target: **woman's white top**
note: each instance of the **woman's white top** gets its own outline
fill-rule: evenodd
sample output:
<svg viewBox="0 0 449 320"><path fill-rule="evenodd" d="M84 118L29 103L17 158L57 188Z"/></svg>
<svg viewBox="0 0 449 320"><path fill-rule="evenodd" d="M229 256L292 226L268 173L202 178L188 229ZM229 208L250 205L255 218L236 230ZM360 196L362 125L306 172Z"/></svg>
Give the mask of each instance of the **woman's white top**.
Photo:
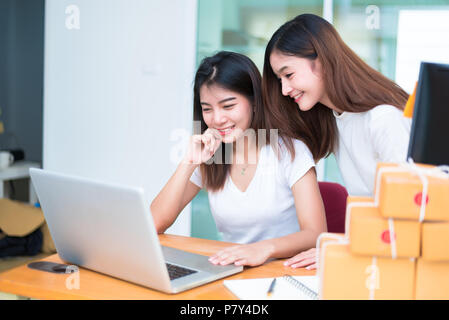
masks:
<svg viewBox="0 0 449 320"><path fill-rule="evenodd" d="M245 192L240 191L235 185L229 174L222 190L215 192L208 191L210 208L218 230L223 236L223 240L242 244L280 237L300 231L293 195L291 188L311 168L315 166L312 154L308 148L303 142L293 139L296 154L293 163L287 149L282 142L279 148L280 159L269 144L261 148L257 167L253 178ZM198 167L191 177L190 181L202 188L201 172Z"/></svg>
<svg viewBox="0 0 449 320"><path fill-rule="evenodd" d="M395 107L390 105L380 105L368 111L360 113L344 112L340 115L334 111L336 122L338 129L338 147L335 153L336 159L345 185L350 195L372 196L374 192L374 184L376 168L378 162L404 162L406 159L408 147L411 123L411 119L405 118L402 111Z"/></svg>

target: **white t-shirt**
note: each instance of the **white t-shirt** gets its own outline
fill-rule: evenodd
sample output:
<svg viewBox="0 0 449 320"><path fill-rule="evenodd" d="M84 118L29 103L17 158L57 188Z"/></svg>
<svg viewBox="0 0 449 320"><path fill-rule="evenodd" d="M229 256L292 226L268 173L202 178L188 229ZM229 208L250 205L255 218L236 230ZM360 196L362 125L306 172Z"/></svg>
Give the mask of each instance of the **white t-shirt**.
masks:
<svg viewBox="0 0 449 320"><path fill-rule="evenodd" d="M380 105L366 112L358 113L344 112L339 115L334 111L335 116L338 129L338 149L335 153L336 159L345 185L350 195L372 196L374 192L374 184L377 162L402 162L406 160L411 124L411 119L405 118L402 111L395 107L390 105Z"/></svg>
<svg viewBox="0 0 449 320"><path fill-rule="evenodd" d="M291 188L309 169L315 166L312 154L305 144L298 140L293 140L296 154L293 163L287 149L282 142L279 151L281 156L279 159L271 146L267 145L261 148L258 164L253 178L245 192L240 191L235 185L229 175L222 190L208 193L210 208L218 229L223 235L223 240L236 243L250 243L268 239L280 237L300 231L293 195ZM190 181L202 188L202 183L200 170L197 167L190 180Z"/></svg>

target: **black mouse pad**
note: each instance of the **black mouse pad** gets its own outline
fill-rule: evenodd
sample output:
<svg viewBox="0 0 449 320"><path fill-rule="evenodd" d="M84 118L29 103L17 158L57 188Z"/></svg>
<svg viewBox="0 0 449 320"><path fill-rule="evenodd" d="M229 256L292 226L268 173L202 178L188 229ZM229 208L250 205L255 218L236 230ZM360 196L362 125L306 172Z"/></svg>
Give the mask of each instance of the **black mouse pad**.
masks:
<svg viewBox="0 0 449 320"><path fill-rule="evenodd" d="M60 273L64 274L68 273L72 273L76 271L73 265L61 264L45 261L41 261L39 262L33 262L28 264L28 267L32 269L48 272L53 273Z"/></svg>

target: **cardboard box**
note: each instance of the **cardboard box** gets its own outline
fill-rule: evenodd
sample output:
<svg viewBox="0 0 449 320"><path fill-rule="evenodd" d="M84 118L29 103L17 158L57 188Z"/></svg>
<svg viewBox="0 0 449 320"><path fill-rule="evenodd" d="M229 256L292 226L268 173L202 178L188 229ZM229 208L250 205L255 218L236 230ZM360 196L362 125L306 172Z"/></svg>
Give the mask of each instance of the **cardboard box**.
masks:
<svg viewBox="0 0 449 320"><path fill-rule="evenodd" d="M349 243L349 240L345 234L341 233L330 233L326 232L328 233L321 233L318 238L316 246L317 250L316 256L317 264L317 270L321 269L319 267L322 262L321 260L321 256L320 252L323 247L325 243L333 242L334 243L342 243L346 244Z"/></svg>
<svg viewBox="0 0 449 320"><path fill-rule="evenodd" d="M414 299L415 267L415 259L399 259L381 258L353 255L350 251L349 244L343 244L329 241L325 243L320 251L320 260L323 262L318 266L318 270L320 277L320 297L323 299L358 299Z"/></svg>
<svg viewBox="0 0 449 320"><path fill-rule="evenodd" d="M348 209L350 208L350 204L353 203L372 203L374 202L374 198L366 196L348 196L347 199L346 211L345 220L345 230L346 236L349 240L349 234L350 222L349 220L350 216L348 213Z"/></svg>
<svg viewBox="0 0 449 320"><path fill-rule="evenodd" d="M349 203L366 202L374 202L374 198L373 197L365 196L348 196L347 199L347 205L351 204Z"/></svg>
<svg viewBox="0 0 449 320"><path fill-rule="evenodd" d="M378 196L380 212L384 217L401 218L419 220L422 200L423 185L418 175L403 167L386 164L378 164L376 179L376 200ZM426 174L428 182L428 192L426 202L426 208L424 221L444 220L449 222L449 179ZM425 165L418 165L423 170L428 170L434 167ZM399 172L392 172L389 170L395 170Z"/></svg>
<svg viewBox="0 0 449 320"><path fill-rule="evenodd" d="M420 241L421 227L419 221L407 220L389 219L382 217L378 208L372 203L366 202L362 204L372 204L372 206L358 206L354 203L348 207L347 215L350 220L348 228L351 252L355 254L396 258L416 258L420 256ZM392 229L390 233L390 226Z"/></svg>
<svg viewBox="0 0 449 320"><path fill-rule="evenodd" d="M16 237L23 237L28 235L40 227L43 234L43 242L41 251L47 253L52 253L57 252L41 209L36 208L31 205L8 199L0 199L0 228L5 235Z"/></svg>
<svg viewBox="0 0 449 320"><path fill-rule="evenodd" d="M321 248L323 245L325 243L329 241L345 241L345 234L343 233L332 233L326 232L320 234L317 240L317 248Z"/></svg>
<svg viewBox="0 0 449 320"><path fill-rule="evenodd" d="M9 236L20 237L28 235L41 226L45 221L42 211L30 205L7 199L0 199L0 229Z"/></svg>
<svg viewBox="0 0 449 320"><path fill-rule="evenodd" d="M434 299L449 299L449 262L440 262L428 261L418 258L416 274L416 300Z"/></svg>
<svg viewBox="0 0 449 320"><path fill-rule="evenodd" d="M422 257L424 260L435 261L445 261L449 262L449 222L426 222L422 224Z"/></svg>

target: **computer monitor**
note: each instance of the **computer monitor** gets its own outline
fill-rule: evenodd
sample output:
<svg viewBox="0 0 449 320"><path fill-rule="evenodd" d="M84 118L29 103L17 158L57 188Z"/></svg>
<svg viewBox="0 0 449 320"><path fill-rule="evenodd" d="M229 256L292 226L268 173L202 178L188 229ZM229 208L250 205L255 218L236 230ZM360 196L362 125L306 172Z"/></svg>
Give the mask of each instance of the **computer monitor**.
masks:
<svg viewBox="0 0 449 320"><path fill-rule="evenodd" d="M414 162L436 165L449 165L449 65L433 63L422 62L420 68L419 78L416 95L407 159L412 158Z"/></svg>

